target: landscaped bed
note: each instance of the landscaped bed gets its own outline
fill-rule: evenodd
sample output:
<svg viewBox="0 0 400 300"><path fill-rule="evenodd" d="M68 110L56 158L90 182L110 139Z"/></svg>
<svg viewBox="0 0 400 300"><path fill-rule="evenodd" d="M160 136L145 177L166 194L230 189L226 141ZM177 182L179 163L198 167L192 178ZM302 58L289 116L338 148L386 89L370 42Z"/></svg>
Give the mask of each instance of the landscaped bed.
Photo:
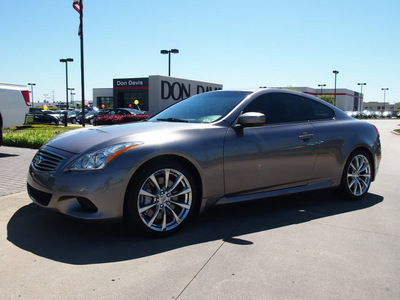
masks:
<svg viewBox="0 0 400 300"><path fill-rule="evenodd" d="M70 130L81 128L80 126L75 126L63 127L51 125L27 125L23 126L19 126L7 129L3 129L3 145L5 146L20 147L36 149L40 148L43 144L53 137L60 133Z"/></svg>

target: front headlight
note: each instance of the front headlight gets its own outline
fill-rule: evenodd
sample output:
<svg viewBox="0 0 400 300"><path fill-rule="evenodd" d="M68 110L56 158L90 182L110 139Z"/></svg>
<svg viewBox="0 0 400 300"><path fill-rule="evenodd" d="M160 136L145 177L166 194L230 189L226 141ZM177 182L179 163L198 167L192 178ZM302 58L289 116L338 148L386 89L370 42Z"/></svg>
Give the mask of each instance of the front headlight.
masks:
<svg viewBox="0 0 400 300"><path fill-rule="evenodd" d="M143 143L140 142L134 142L132 143L123 143L107 147L96 151L91 153L86 154L80 157L74 162L70 166L67 170L79 171L94 170L98 170L103 168L112 160L121 154L130 149Z"/></svg>

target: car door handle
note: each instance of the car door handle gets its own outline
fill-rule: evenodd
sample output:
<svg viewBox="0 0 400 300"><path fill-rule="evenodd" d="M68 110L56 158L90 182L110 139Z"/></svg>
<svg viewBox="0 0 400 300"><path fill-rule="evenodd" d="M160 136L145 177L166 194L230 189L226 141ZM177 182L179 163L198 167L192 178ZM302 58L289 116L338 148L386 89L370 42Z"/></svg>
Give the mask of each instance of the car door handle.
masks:
<svg viewBox="0 0 400 300"><path fill-rule="evenodd" d="M303 132L303 134L299 136L299 139L302 140L308 140L314 137L314 134L310 134L306 132Z"/></svg>

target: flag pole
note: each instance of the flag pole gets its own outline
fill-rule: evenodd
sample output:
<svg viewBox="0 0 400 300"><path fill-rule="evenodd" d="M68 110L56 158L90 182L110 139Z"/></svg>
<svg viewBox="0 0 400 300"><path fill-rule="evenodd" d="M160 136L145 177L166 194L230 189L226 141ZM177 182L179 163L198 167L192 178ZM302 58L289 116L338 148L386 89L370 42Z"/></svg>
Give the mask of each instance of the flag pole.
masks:
<svg viewBox="0 0 400 300"><path fill-rule="evenodd" d="M80 45L81 65L81 76L82 104L82 122L84 128L85 126L85 97L84 78L84 56L83 37L83 0L80 0L80 34L81 32L80 39Z"/></svg>

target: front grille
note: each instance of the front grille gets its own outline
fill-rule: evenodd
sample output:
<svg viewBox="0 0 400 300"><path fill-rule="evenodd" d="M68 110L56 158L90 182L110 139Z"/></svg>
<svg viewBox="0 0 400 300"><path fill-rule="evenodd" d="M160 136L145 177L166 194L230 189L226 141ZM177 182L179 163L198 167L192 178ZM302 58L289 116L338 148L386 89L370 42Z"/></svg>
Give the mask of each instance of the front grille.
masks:
<svg viewBox="0 0 400 300"><path fill-rule="evenodd" d="M44 206L48 206L49 203L51 199L52 195L48 193L40 191L27 184L27 189L30 196L33 200Z"/></svg>
<svg viewBox="0 0 400 300"><path fill-rule="evenodd" d="M40 171L46 171L51 172L56 170L59 165L59 164L66 158L62 156L54 153L47 150L39 150L33 159L32 163L35 169L39 170Z"/></svg>

